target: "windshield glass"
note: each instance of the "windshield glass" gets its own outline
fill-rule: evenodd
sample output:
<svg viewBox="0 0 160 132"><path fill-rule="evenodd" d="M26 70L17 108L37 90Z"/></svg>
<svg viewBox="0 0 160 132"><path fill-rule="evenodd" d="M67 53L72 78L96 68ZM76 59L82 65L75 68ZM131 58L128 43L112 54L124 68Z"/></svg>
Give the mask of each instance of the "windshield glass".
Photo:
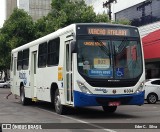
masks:
<svg viewBox="0 0 160 132"><path fill-rule="evenodd" d="M86 39L81 40L83 39L78 40L78 70L81 75L86 76L90 78L105 79L129 79L138 77L142 72L142 60L140 43L138 39L131 39L124 38L116 39L104 39L99 37L97 38L92 37L94 38Z"/></svg>

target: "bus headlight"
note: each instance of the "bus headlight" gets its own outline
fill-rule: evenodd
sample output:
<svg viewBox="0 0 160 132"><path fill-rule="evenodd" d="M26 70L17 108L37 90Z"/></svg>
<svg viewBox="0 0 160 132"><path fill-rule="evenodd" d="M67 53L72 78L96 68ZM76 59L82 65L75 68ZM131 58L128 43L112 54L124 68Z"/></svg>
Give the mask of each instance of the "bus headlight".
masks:
<svg viewBox="0 0 160 132"><path fill-rule="evenodd" d="M77 81L77 83L79 87L82 92L88 94L92 94L92 93L84 84L79 81Z"/></svg>
<svg viewBox="0 0 160 132"><path fill-rule="evenodd" d="M144 86L144 82L142 82L139 86L135 92L136 93L142 92Z"/></svg>

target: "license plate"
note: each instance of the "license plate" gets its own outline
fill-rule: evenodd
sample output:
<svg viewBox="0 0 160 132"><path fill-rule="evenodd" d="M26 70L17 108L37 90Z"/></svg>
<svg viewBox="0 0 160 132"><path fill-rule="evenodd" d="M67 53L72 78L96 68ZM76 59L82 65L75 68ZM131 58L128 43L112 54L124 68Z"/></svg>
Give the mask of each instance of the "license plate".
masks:
<svg viewBox="0 0 160 132"><path fill-rule="evenodd" d="M120 104L120 102L109 102L109 104L107 105L112 106L119 106Z"/></svg>

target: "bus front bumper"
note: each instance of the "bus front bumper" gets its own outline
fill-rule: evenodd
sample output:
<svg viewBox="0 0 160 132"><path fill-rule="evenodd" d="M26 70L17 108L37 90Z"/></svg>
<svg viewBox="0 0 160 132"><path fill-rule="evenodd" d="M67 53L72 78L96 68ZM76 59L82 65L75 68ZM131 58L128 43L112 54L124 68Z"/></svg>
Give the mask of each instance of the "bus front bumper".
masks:
<svg viewBox="0 0 160 132"><path fill-rule="evenodd" d="M144 103L144 91L136 94L130 94L124 95L126 94L120 95L103 95L87 94L81 92L75 91L74 92L74 105L75 107L92 106L103 106L107 105L106 106L111 102L120 102L120 105L143 105Z"/></svg>

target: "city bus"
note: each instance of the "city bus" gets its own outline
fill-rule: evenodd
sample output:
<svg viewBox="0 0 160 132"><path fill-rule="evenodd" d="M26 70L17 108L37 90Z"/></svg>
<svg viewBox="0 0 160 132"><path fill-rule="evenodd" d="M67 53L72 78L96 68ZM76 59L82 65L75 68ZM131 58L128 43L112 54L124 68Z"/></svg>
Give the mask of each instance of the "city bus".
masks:
<svg viewBox="0 0 160 132"><path fill-rule="evenodd" d="M144 86L145 77L144 58L141 40L138 29L132 26L127 26L115 24L97 23L79 23L70 25L38 39L23 45L12 50L11 55L11 68L10 72L11 84L11 92L14 94L19 96L21 101L22 105L27 105L35 101L43 101L50 102L55 108L55 112L59 114L63 114L67 112L67 107L74 107L79 108L79 107L102 106L102 111L114 113L119 105L144 105Z"/></svg>

